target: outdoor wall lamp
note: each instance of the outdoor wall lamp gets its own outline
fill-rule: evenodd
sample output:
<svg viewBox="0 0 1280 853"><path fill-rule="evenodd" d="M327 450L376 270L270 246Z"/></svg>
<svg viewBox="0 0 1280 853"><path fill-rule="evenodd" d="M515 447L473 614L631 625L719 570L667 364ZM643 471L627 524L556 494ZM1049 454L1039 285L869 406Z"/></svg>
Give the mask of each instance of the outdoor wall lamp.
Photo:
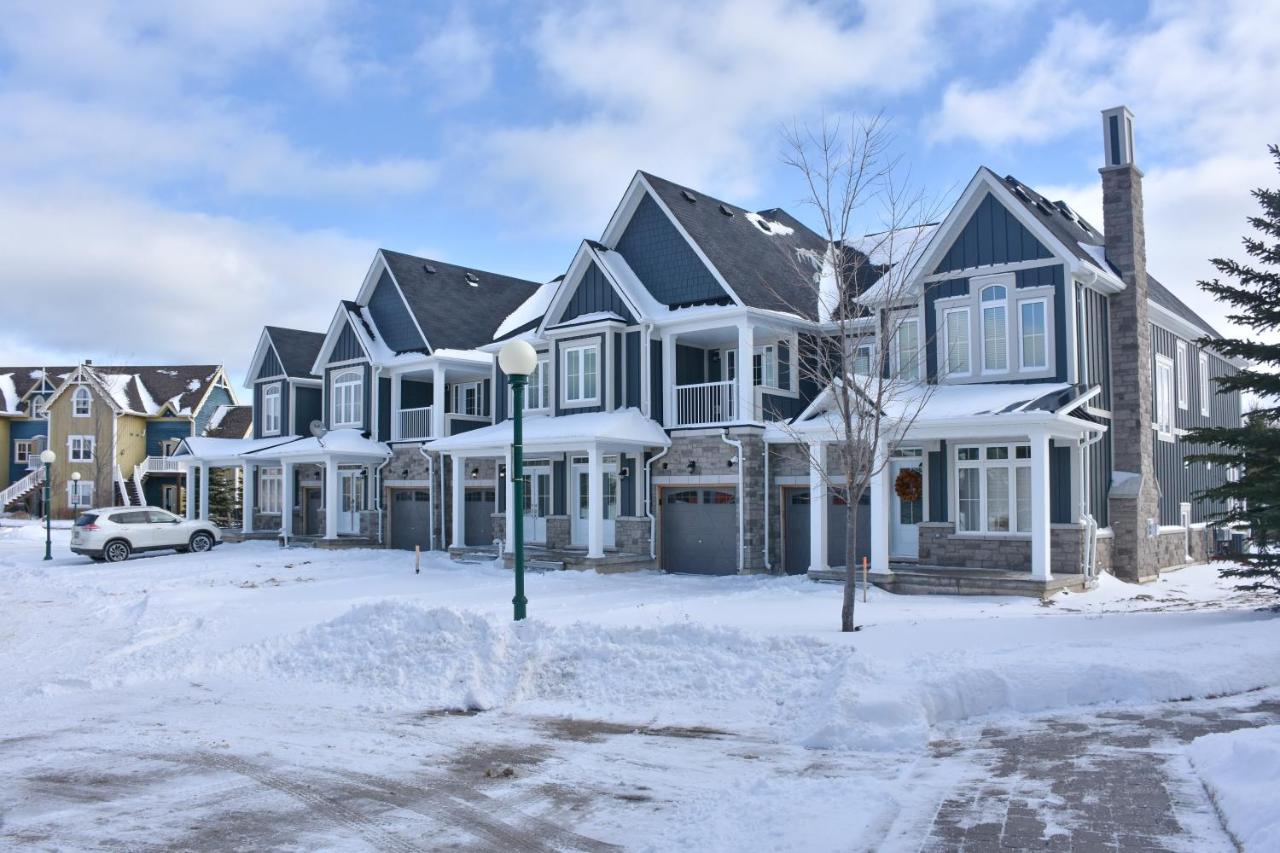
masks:
<svg viewBox="0 0 1280 853"><path fill-rule="evenodd" d="M470 478L474 479L478 478L479 471L479 467L473 467L470 472Z"/></svg>
<svg viewBox="0 0 1280 853"><path fill-rule="evenodd" d="M737 457L735 456L729 458L727 462L727 467L731 468L735 465L737 461Z"/></svg>
<svg viewBox="0 0 1280 853"><path fill-rule="evenodd" d="M687 467L690 475L694 474L697 466L696 460L689 460Z"/></svg>

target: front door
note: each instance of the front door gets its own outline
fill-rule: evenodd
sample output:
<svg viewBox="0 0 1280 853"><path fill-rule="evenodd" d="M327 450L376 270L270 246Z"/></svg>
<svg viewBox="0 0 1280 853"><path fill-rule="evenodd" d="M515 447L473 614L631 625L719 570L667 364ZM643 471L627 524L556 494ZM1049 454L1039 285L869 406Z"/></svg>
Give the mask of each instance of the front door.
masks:
<svg viewBox="0 0 1280 853"><path fill-rule="evenodd" d="M166 484L161 487L161 506L166 510L175 514L179 512L177 489L177 485L170 485Z"/></svg>
<svg viewBox="0 0 1280 853"><path fill-rule="evenodd" d="M339 535L357 535L360 531L360 515L364 508L364 492L365 478L363 469L340 469L339 474L339 514L337 528Z"/></svg>
<svg viewBox="0 0 1280 853"><path fill-rule="evenodd" d="M552 498L550 465L527 464L523 480L524 495L523 520L524 539L526 543L546 543L546 518L551 514Z"/></svg>
<svg viewBox="0 0 1280 853"><path fill-rule="evenodd" d="M900 474L906 470L922 471L921 459L917 458L892 459L890 463L889 479L891 494L890 531L889 555L893 557L914 559L918 557L918 525L923 519L923 500L905 501L898 495L896 486Z"/></svg>
<svg viewBox="0 0 1280 853"><path fill-rule="evenodd" d="M589 486L590 482L589 465L575 464L572 470L572 491L571 500L573 509L571 531L572 544L586 547L589 543ZM616 545L615 522L620 507L621 487L616 460L603 465L602 482L602 502L604 521L604 547L611 548Z"/></svg>
<svg viewBox="0 0 1280 853"><path fill-rule="evenodd" d="M315 487L302 487L301 492L301 500L303 512L303 535L319 535L323 532L322 513L323 504L321 490Z"/></svg>

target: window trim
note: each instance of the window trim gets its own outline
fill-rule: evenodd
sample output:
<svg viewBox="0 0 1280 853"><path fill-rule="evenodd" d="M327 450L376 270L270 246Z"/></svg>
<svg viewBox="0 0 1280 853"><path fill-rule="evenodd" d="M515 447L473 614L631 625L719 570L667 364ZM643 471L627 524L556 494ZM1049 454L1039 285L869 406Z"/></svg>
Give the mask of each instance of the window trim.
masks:
<svg viewBox="0 0 1280 853"><path fill-rule="evenodd" d="M76 434L68 436L67 441L68 461L75 463L90 463L95 461L96 447L96 436Z"/></svg>
<svg viewBox="0 0 1280 853"><path fill-rule="evenodd" d="M484 380L477 380L467 382L453 383L449 388L449 393L452 399L452 410L449 414L458 415L466 417L486 417L486 408L484 396ZM475 412L466 411L467 391L474 391Z"/></svg>
<svg viewBox="0 0 1280 853"><path fill-rule="evenodd" d="M599 337L590 342L576 343L560 347L561 403L563 407L586 407L600 404L602 399L601 389L604 371L601 362L602 342ZM595 361L595 393L590 398L584 395L586 382L585 355L588 351L593 352ZM575 397L569 396L575 389L570 387L568 370L570 359L572 354L578 354L578 379L580 396Z"/></svg>
<svg viewBox="0 0 1280 853"><path fill-rule="evenodd" d="M1209 367L1209 358L1207 353L1202 350L1198 354L1198 363L1200 398L1200 412L1202 417L1211 417L1211 380Z"/></svg>
<svg viewBox="0 0 1280 853"><path fill-rule="evenodd" d="M969 305L943 308L942 315L941 331L943 361L945 368L944 377L966 378L973 375L971 314ZM963 327L965 331L964 356L966 365L966 369L962 371L952 371L951 366L951 339L949 321L952 314L963 314Z"/></svg>
<svg viewBox="0 0 1280 853"><path fill-rule="evenodd" d="M364 417L364 378L362 368L357 367L334 370L330 379L330 424L332 428L362 428ZM340 406L344 408L349 405L355 420L339 420ZM355 389L345 394L338 393L340 389ZM353 381L344 377L355 376Z"/></svg>
<svg viewBox="0 0 1280 853"><path fill-rule="evenodd" d="M1159 440L1167 442L1175 441L1174 399L1176 379L1174 373L1175 368L1173 360L1162 354L1156 354L1153 375L1154 409L1153 413L1154 419L1153 427L1156 431ZM1166 377L1168 383L1162 383L1162 376Z"/></svg>
<svg viewBox="0 0 1280 853"><path fill-rule="evenodd" d="M36 452L39 444L38 440L31 438L26 439L14 439L14 449L13 464L29 464L32 458L38 456Z"/></svg>
<svg viewBox="0 0 1280 853"><path fill-rule="evenodd" d="M1013 287L1014 281L992 280L978 287L977 299L979 310L980 344L981 354L980 371L982 375L1006 375L1010 373L1010 313L1009 309L1010 301L1009 292ZM988 311L993 311L998 309L1003 310L1004 320L1004 368L991 368L987 367L988 346L986 328L986 316ZM1004 291L1004 297L985 301L984 295L987 291L999 287Z"/></svg>
<svg viewBox="0 0 1280 853"><path fill-rule="evenodd" d="M1177 407L1185 411L1189 409L1189 388L1190 384L1188 346L1185 341L1177 340L1175 349L1176 357L1176 375Z"/></svg>
<svg viewBox="0 0 1280 853"><path fill-rule="evenodd" d="M264 468L259 470L259 476L257 500L257 511L264 515L280 515L283 510L283 485L284 481L282 468Z"/></svg>
<svg viewBox="0 0 1280 853"><path fill-rule="evenodd" d="M1017 301L1018 324L1019 372L1031 373L1051 370L1050 345L1051 341L1050 330L1050 312L1049 301L1047 297L1034 297ZM1043 340L1044 362L1038 365L1031 365L1026 362L1027 348L1023 312L1024 307L1037 304L1041 306L1043 326L1041 332Z"/></svg>
<svg viewBox="0 0 1280 853"><path fill-rule="evenodd" d="M921 358L920 321L917 316L913 315L898 320L891 339L892 347L891 351L892 369L893 376L910 381L920 381L921 375ZM907 377L902 376L903 360L900 340L903 329L908 325L912 325L915 329L916 339L915 351L912 360L913 371L914 375Z"/></svg>
<svg viewBox="0 0 1280 853"><path fill-rule="evenodd" d="M951 510L953 514L955 535L975 537L993 536L1019 538L1029 538L1034 534L1033 523L1028 517L1028 530L1019 530L1019 499L1017 482L1019 469L1031 469L1034 460L1030 457L1030 444L1025 442L985 443L967 443L954 445L950 452L954 486L950 487ZM989 530L988 470L1003 469L1007 471L1007 515L1009 526L1008 530ZM960 507L960 472L964 468L978 471L978 493L979 529L962 529ZM989 459L988 448L1004 448L1008 453L1003 459ZM977 449L977 460L960 460L961 449ZM1029 455L1018 457L1018 451L1025 448ZM1026 509L1031 514L1031 504Z"/></svg>
<svg viewBox="0 0 1280 853"><path fill-rule="evenodd" d="M29 415L32 419L45 420L49 420L48 399L44 394L36 394L31 400L29 410Z"/></svg>
<svg viewBox="0 0 1280 853"><path fill-rule="evenodd" d="M74 508L87 508L92 507L94 491L94 479L83 479L79 480L67 479L67 488L68 506Z"/></svg>
<svg viewBox="0 0 1280 853"><path fill-rule="evenodd" d="M262 394L263 406L263 415L262 434L268 436L275 436L281 434L282 424L281 412L282 390L280 381L264 385Z"/></svg>
<svg viewBox="0 0 1280 853"><path fill-rule="evenodd" d="M82 384L77 386L75 390L72 394L72 416L79 418L92 417L92 393L87 386ZM83 410L81 412L81 403L84 403Z"/></svg>

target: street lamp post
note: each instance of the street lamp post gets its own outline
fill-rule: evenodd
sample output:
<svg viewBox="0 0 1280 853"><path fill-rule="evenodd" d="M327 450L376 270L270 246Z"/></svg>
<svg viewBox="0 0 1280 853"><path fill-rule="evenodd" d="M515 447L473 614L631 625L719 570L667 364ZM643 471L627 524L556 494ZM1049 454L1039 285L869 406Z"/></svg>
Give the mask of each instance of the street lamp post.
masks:
<svg viewBox="0 0 1280 853"><path fill-rule="evenodd" d="M74 498L72 502L73 510L73 526L78 520L78 512L80 500L80 489L79 485L82 475L78 470L71 474L71 479L74 484Z"/></svg>
<svg viewBox="0 0 1280 853"><path fill-rule="evenodd" d="M46 449L40 455L40 460L44 467L44 486L43 497L46 525L46 544L44 560L52 560L51 537L51 465L56 459L56 455L52 450Z"/></svg>
<svg viewBox="0 0 1280 853"><path fill-rule="evenodd" d="M513 393L513 419L512 470L507 475L512 478L514 507L510 507L514 528L509 534L513 535L515 580L514 619L518 622L526 617L527 601L524 588L523 504L524 500L522 427L525 388L529 377L537 368L537 354L531 345L522 340L513 340L502 347L498 355L499 366L509 378Z"/></svg>

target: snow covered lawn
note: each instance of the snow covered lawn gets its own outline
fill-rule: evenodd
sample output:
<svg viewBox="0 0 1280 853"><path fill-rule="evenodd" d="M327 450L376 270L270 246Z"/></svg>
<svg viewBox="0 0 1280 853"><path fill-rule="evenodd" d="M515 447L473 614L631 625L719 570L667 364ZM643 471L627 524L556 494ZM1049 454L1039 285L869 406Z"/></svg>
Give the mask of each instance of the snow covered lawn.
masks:
<svg viewBox="0 0 1280 853"><path fill-rule="evenodd" d="M1280 795L1280 726L1272 725L1204 736L1194 740L1190 750L1191 760L1203 780L1234 838L1244 850L1271 851L1280 849L1280 815L1277 811L1277 799Z"/></svg>
<svg viewBox="0 0 1280 853"><path fill-rule="evenodd" d="M1098 591L1053 599L904 597L871 590L856 635L838 633L839 587L793 578L564 573L532 574L528 583L530 621L510 623L511 572L430 557L415 576L410 554L381 551L282 550L269 543L228 544L202 555L161 555L108 566L70 556L65 531L55 530L55 561L42 563L43 530L20 524L0 528L0 778L28 780L0 789L0 837L74 848L100 842L233 846L386 847L406 833L425 832L437 843L472 843L510 849L512 825L537 834L573 831L546 849L591 848L591 839L631 849L836 849L876 845L913 797L911 771L940 726L1067 709L1212 696L1280 685L1280 618L1220 581L1211 567L1188 568L1146 588L1104 579ZM339 773L388 816L318 800L315 786ZM814 801L856 803L811 821ZM448 800L403 799L401 784Z"/></svg>

